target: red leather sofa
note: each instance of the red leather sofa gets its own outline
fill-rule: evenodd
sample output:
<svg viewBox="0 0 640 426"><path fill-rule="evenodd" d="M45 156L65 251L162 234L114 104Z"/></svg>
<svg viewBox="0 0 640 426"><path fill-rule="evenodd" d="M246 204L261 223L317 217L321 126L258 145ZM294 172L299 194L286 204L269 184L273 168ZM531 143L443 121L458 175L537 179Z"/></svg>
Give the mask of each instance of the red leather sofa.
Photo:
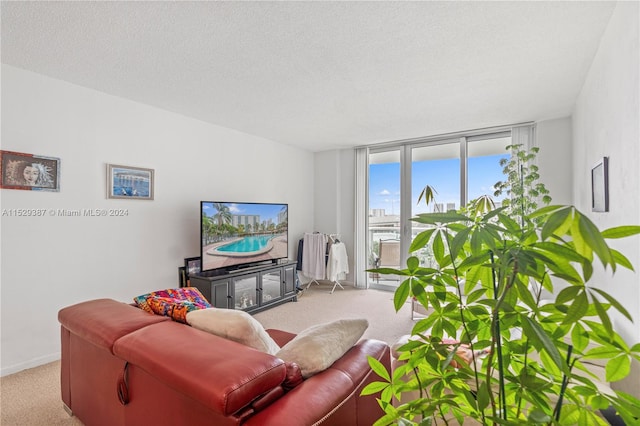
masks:
<svg viewBox="0 0 640 426"><path fill-rule="evenodd" d="M361 388L378 379L368 366L367 355L376 358L390 369L390 351L387 344L376 340L361 340L329 368L287 391L287 368L282 360L270 355L174 321L166 317L149 314L134 306L108 299L101 299L81 303L61 309L58 316L61 326L61 379L62 399L67 409L87 426L96 425L261 425L371 425L384 414L373 396L360 397ZM276 330L267 330L280 347L293 338L293 334Z"/></svg>

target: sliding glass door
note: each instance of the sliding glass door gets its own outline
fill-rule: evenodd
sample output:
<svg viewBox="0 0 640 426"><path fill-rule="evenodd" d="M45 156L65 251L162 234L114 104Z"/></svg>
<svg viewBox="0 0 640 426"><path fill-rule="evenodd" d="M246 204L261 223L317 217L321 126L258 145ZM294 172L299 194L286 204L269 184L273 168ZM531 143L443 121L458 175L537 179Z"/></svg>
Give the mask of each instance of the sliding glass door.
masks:
<svg viewBox="0 0 640 426"><path fill-rule="evenodd" d="M510 131L490 132L406 143L370 149L368 155L367 206L368 216L366 237L367 257L367 268L381 267L404 268L409 255L416 255L423 266L433 266L433 258L429 246L415 253L409 253L411 242L424 228L410 219L418 214L458 210L469 201L483 195L490 195L499 207L501 200L494 197L494 185L503 178L500 160L509 157L507 146L511 144ZM369 273L367 277L367 287L393 290L400 284L399 277ZM418 200L426 186L430 186L432 198Z"/></svg>
<svg viewBox="0 0 640 426"><path fill-rule="evenodd" d="M506 180L499 162L503 159L509 160L510 156L505 147L511 144L511 136L505 136L503 137L492 137L484 139L470 140L467 145L468 159L468 199L472 200L484 195L490 195L498 208L505 196L503 194L499 197L494 196L494 185L499 181Z"/></svg>
<svg viewBox="0 0 640 426"><path fill-rule="evenodd" d="M383 267L400 268L402 259L400 255L401 229L400 219L401 205L401 158L404 154L400 148L370 152L369 159L369 184L368 193L369 205L368 234L368 260L370 269ZM385 276L382 280L378 274L369 274L369 285L373 287L398 287L398 277Z"/></svg>
<svg viewBox="0 0 640 426"><path fill-rule="evenodd" d="M435 145L411 147L411 218L421 213L444 212L451 210L457 210L460 206L461 201L460 170L460 140L454 140ZM433 258L431 248L426 247L417 252L411 253L420 260L421 266L433 266ZM411 232L411 242L421 232L425 230L425 225L410 220ZM427 185L431 191L432 199L425 199L424 192Z"/></svg>

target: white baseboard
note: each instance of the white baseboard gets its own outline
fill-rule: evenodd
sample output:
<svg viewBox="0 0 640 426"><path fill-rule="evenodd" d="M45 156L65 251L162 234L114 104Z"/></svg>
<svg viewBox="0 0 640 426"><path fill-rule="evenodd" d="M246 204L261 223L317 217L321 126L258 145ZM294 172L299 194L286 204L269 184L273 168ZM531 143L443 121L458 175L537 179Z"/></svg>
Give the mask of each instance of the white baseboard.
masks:
<svg viewBox="0 0 640 426"><path fill-rule="evenodd" d="M59 360L61 357L61 352L56 353L40 357L4 368L0 369L0 377L16 373L26 369L32 368L52 362Z"/></svg>

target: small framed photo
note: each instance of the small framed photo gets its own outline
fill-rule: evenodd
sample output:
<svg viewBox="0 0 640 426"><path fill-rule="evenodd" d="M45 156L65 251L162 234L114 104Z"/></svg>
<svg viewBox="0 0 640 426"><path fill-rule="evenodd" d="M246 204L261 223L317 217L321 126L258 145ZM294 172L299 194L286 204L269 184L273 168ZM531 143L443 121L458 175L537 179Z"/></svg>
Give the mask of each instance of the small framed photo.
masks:
<svg viewBox="0 0 640 426"><path fill-rule="evenodd" d="M108 198L117 199L127 199L150 200L154 199L154 169L107 164L107 194Z"/></svg>
<svg viewBox="0 0 640 426"><path fill-rule="evenodd" d="M0 168L1 180L0 187L10 189L60 192L60 158L48 157L24 153L0 150Z"/></svg>
<svg viewBox="0 0 640 426"><path fill-rule="evenodd" d="M186 276L187 280L190 276L196 275L201 272L201 258L199 257L193 257L189 258L185 258L185 268Z"/></svg>
<svg viewBox="0 0 640 426"><path fill-rule="evenodd" d="M609 212L608 171L608 157L604 157L594 165L591 171L592 189L592 211L597 212Z"/></svg>

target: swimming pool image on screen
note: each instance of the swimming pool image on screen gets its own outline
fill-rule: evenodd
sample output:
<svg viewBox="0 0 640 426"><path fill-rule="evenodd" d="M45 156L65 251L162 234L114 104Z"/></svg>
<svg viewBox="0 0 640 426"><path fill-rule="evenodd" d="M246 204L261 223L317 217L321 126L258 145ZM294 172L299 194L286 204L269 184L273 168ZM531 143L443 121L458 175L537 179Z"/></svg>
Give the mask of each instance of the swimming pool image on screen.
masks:
<svg viewBox="0 0 640 426"><path fill-rule="evenodd" d="M288 206L284 204L250 203L231 203L203 202L201 204L201 243L202 271L270 260L274 260L288 257L287 233L288 217Z"/></svg>
<svg viewBox="0 0 640 426"><path fill-rule="evenodd" d="M260 235L258 236L249 236L237 239L227 244L208 250L207 253L213 255L225 256L244 257L257 255L267 252L273 248L271 241L275 236L269 235Z"/></svg>

